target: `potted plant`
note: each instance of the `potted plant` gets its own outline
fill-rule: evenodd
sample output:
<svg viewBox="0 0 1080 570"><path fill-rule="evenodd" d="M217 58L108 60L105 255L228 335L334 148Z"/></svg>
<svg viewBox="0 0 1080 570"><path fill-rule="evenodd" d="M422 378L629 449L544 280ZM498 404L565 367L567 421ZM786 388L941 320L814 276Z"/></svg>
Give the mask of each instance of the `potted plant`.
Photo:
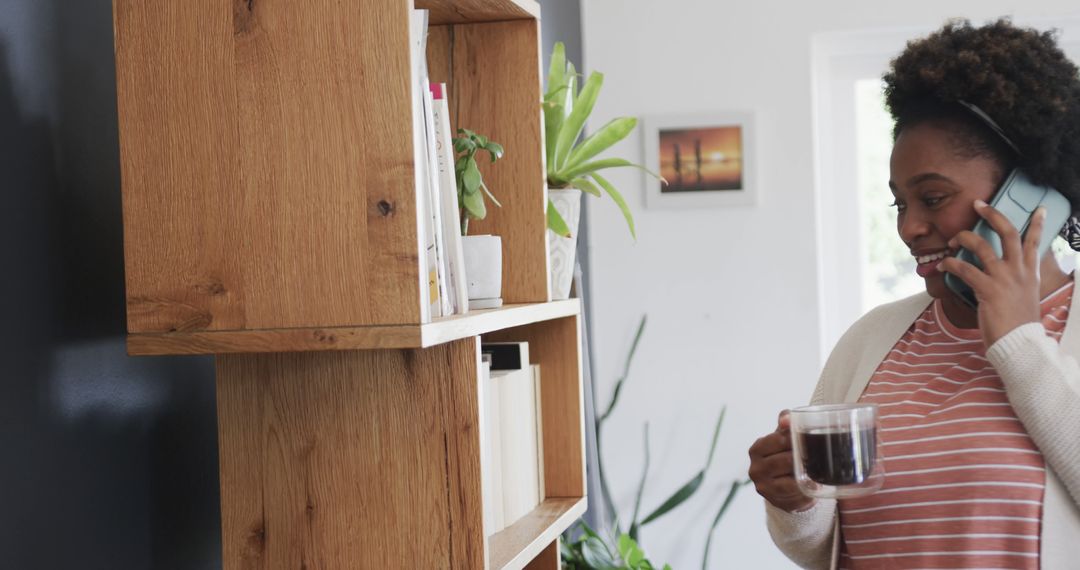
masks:
<svg viewBox="0 0 1080 570"><path fill-rule="evenodd" d="M627 160L619 158L595 159L597 155L628 136L637 126L637 118L623 117L614 119L583 140L579 140L586 122L598 97L604 75L593 71L579 91L577 87L577 73L574 65L566 60L564 44L556 42L551 57L543 108L546 140L546 179L548 190L547 218L551 273L552 298L568 299L576 251L576 237L580 216L581 191L600 197L606 192L620 209L634 238L636 234L633 217L624 198L599 171L610 168L623 167L638 167L661 180L659 176Z"/></svg>
<svg viewBox="0 0 1080 570"><path fill-rule="evenodd" d="M488 154L492 163L496 162L504 152L502 146L484 136L469 130L459 128L453 140L455 155L455 175L460 213L460 222L467 288L470 310L501 307L502 250L500 237L491 235L468 235L469 221L484 219L487 213L485 195L497 206L501 205L484 182L477 163L477 154L484 151Z"/></svg>

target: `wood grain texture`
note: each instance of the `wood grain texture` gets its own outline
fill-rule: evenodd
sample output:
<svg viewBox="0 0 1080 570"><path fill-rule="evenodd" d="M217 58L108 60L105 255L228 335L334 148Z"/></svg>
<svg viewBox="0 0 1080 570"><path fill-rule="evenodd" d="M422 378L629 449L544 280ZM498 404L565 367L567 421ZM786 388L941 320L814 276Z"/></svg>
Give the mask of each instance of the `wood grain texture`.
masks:
<svg viewBox="0 0 1080 570"><path fill-rule="evenodd" d="M543 441L544 485L546 497L580 498L586 496L583 397L581 371L580 334L579 320L576 316L536 323L495 332L485 335L485 340L500 341L528 341L530 362L541 366L541 404Z"/></svg>
<svg viewBox="0 0 1080 570"><path fill-rule="evenodd" d="M548 548L567 528L584 513L587 507L587 500L583 497L578 498L548 498L530 513L510 526L492 536L490 542L491 554L489 568L493 570L499 569L514 570L522 569Z"/></svg>
<svg viewBox="0 0 1080 570"><path fill-rule="evenodd" d="M441 318L425 325L393 325L358 327L335 327L197 332L185 333L146 333L129 335L127 341L128 355L214 354L408 348L429 347L510 327L580 314L580 303L577 298L547 303L508 305L497 309L473 311L467 314Z"/></svg>
<svg viewBox="0 0 1080 570"><path fill-rule="evenodd" d="M480 455L481 444L479 424L480 405L479 396L481 359L479 337L472 337L453 343L456 358L471 358L471 362L459 367L463 373L447 374L436 383L440 386L443 405L440 416L445 421L447 489L449 501L450 553L451 568L487 568L488 540L483 531L483 500Z"/></svg>
<svg viewBox="0 0 1080 570"><path fill-rule="evenodd" d="M530 562L525 566L525 570L559 570L561 561L560 554L560 539L556 537L556 540L552 542L543 550Z"/></svg>
<svg viewBox="0 0 1080 570"><path fill-rule="evenodd" d="M449 87L452 121L454 125L481 133L502 144L506 152L502 159L492 165L486 159L480 161L480 168L487 185L502 204L502 208L491 206L485 219L470 222L470 234L499 234L503 244L503 300L508 303L542 302L549 299L545 180L542 117L542 88L539 23L536 19L453 26L451 47L452 51Z"/></svg>
<svg viewBox="0 0 1080 570"><path fill-rule="evenodd" d="M223 549L225 569L258 568L274 569L400 567L420 568L483 567L450 563L464 558L454 551L464 541L481 539L479 530L460 537L457 524L469 529L469 510L462 511L461 502L479 492L480 481L462 466L471 452L460 434L462 418L451 419L447 399L447 391L476 382L476 340L470 340L417 351L371 351L220 356L217 360ZM448 487L447 465L457 465L466 478ZM467 395L455 405L469 407ZM479 517L479 501L473 507Z"/></svg>
<svg viewBox="0 0 1080 570"><path fill-rule="evenodd" d="M415 0L416 8L429 9L431 22L435 24L468 23L524 19L540 19L540 4L534 0Z"/></svg>
<svg viewBox="0 0 1080 570"><path fill-rule="evenodd" d="M115 0L114 11L129 332L154 332L419 323L419 271L413 172L407 3L400 0L282 2L235 0Z"/></svg>

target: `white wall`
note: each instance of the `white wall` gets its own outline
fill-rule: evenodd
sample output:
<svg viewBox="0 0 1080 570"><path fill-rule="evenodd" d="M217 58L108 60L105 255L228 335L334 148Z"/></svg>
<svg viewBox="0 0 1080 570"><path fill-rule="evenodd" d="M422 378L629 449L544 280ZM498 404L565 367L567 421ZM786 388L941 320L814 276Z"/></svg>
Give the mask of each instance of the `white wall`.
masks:
<svg viewBox="0 0 1080 570"><path fill-rule="evenodd" d="M948 17L963 16L978 21L1009 14L1022 18L1050 18L1069 13L1071 1L917 0L902 3L829 0L813 2L719 2L712 0L584 0L582 6L585 69L605 72L605 85L591 125L601 125L612 117L722 110L754 110L757 114L759 203L753 207L700 210L645 210L642 177L631 170L612 171L611 180L625 193L638 223L638 242L633 244L613 203L595 203L589 210L593 319L598 399L606 403L640 315L647 312L650 320L619 407L604 429L604 458L624 520L629 514L642 463L642 423L650 421L653 460L642 510L650 510L698 470L704 460L712 423L722 404L730 407L713 468L702 492L685 506L643 530L642 540L654 562L669 562L676 568L700 568L705 534L729 481L747 474L747 449L755 438L773 428L778 410L806 402L820 368L812 119L810 46L814 35L831 31L905 27L936 28ZM766 536L761 499L747 487L715 532L711 568L790 568ZM636 133L611 153L642 162L642 141Z"/></svg>

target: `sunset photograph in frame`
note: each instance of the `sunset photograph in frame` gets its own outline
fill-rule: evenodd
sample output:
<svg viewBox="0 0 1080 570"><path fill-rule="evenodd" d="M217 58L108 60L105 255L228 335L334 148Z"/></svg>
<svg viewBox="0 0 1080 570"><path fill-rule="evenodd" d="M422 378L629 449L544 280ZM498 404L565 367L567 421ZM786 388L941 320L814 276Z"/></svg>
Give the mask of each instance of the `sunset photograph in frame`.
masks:
<svg viewBox="0 0 1080 570"><path fill-rule="evenodd" d="M752 116L748 113L714 113L692 115L645 118L646 166L663 177L667 184L647 178L646 205L650 207L692 207L754 204L755 200L753 185L753 131Z"/></svg>

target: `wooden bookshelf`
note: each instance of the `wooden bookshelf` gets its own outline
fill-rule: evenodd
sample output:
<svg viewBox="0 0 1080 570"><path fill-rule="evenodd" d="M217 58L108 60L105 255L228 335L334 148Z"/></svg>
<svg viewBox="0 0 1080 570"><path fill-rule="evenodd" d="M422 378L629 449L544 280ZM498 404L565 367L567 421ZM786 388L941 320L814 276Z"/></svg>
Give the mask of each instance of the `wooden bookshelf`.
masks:
<svg viewBox="0 0 1080 570"><path fill-rule="evenodd" d="M468 314L439 318L430 323L418 325L379 325L355 327L333 327L224 331L206 331L186 333L141 333L129 335L127 341L129 355L138 356L181 354L210 354L408 348L424 348L464 338L531 323L580 314L580 303L578 298L544 303L507 305L502 308L472 311Z"/></svg>
<svg viewBox="0 0 1080 570"><path fill-rule="evenodd" d="M421 322L420 227L416 199L409 40L409 0L276 2L209 0L113 0L123 205L129 354L216 354L223 558L225 568L357 568L380 567L555 570L559 559L559 536L586 508L579 301L550 301L546 237L539 4L533 0L414 0L431 12L427 59L432 80L448 83L452 127L466 126L502 143L508 152L495 166L481 165L486 181L504 204L470 229L503 237L503 308ZM479 420L480 343L486 339L529 341L531 361L540 365L545 501L525 517L492 536L484 536Z"/></svg>

